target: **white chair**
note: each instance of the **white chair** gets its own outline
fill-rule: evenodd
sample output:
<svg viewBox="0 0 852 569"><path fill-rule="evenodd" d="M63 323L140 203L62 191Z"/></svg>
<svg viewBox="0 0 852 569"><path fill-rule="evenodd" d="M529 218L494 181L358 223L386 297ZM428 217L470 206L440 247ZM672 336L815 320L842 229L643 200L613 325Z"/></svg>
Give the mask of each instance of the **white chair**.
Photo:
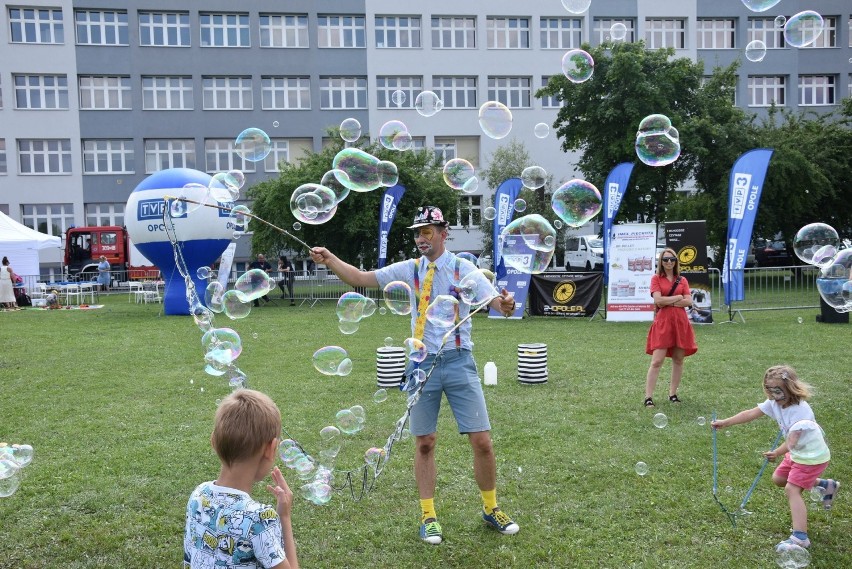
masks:
<svg viewBox="0 0 852 569"><path fill-rule="evenodd" d="M65 297L65 304L68 305L74 304L79 305L82 301L82 296L80 286L76 284L70 284L64 286L62 291ZM72 300L76 300L76 302L72 302Z"/></svg>
<svg viewBox="0 0 852 569"><path fill-rule="evenodd" d="M159 283L144 283L142 290L142 301L147 304L148 303L154 302L158 303L162 302L162 298L159 292Z"/></svg>
<svg viewBox="0 0 852 569"><path fill-rule="evenodd" d="M142 284L138 282L132 281L127 281L127 286L129 295L128 298L128 302L131 302L131 300L135 300L138 304L140 301L139 294L142 290Z"/></svg>
<svg viewBox="0 0 852 569"><path fill-rule="evenodd" d="M46 298L47 292L47 287L45 283L40 282L35 284L35 285L29 292L31 299L42 299Z"/></svg>
<svg viewBox="0 0 852 569"><path fill-rule="evenodd" d="M80 291L81 303L83 297L90 296L90 304L95 304L96 284L91 282L85 282L80 284Z"/></svg>

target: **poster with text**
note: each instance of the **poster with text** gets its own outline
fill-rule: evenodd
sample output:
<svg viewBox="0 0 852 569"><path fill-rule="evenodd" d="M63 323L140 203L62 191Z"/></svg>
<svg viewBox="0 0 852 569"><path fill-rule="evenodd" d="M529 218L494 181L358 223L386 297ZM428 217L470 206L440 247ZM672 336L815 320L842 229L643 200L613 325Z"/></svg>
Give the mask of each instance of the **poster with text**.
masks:
<svg viewBox="0 0 852 569"><path fill-rule="evenodd" d="M699 324L713 323L711 297L711 287L707 267L706 224L704 220L690 221L666 222L665 230L666 234L666 246L676 251L680 273L687 281L689 285L693 304L687 311L691 322Z"/></svg>
<svg viewBox="0 0 852 569"><path fill-rule="evenodd" d="M654 304L650 292L650 282L656 268L656 224L620 224L613 227L608 259L609 265L609 283L607 289L607 297L606 320L611 321L652 321L654 317Z"/></svg>

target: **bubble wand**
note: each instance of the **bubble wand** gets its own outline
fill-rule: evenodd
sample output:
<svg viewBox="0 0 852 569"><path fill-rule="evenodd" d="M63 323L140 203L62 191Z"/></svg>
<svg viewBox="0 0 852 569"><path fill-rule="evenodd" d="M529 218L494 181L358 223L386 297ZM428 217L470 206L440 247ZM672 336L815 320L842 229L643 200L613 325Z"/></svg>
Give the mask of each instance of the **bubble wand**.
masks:
<svg viewBox="0 0 852 569"><path fill-rule="evenodd" d="M744 497L740 505L740 511L745 512L745 507L761 477L762 477L763 473L769 462L769 458L766 456L755 478ZM780 429L774 441L771 446L771 451L776 449L783 433Z"/></svg>
<svg viewBox="0 0 852 569"><path fill-rule="evenodd" d="M736 528L736 515L730 512L718 498L718 469L717 446L717 429L711 427L712 437L713 480L713 484L712 491L714 499L722 511L728 518L734 528ZM717 416L715 409L712 414L711 422L715 422Z"/></svg>

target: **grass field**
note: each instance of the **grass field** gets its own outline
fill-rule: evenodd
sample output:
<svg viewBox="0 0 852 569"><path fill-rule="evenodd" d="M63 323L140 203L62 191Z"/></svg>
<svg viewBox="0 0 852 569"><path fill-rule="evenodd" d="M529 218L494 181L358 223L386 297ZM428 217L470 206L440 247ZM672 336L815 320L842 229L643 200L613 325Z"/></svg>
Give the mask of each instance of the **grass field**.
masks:
<svg viewBox="0 0 852 569"><path fill-rule="evenodd" d="M516 321L476 319L473 334L477 363L496 362L499 385L486 388L497 457L499 502L523 528L517 536L501 536L482 525L467 439L457 436L449 409L443 409L439 426L437 507L446 540L438 547L422 544L417 535L419 510L412 472L412 441L400 442L371 494L358 502L343 494L321 507L297 498L293 521L303 567L523 567L681 567L774 567L773 545L789 535L789 511L783 492L764 475L748 506L754 513L733 529L712 498L711 428L697 425L696 417L727 416L760 402L762 372L772 364L787 362L818 389L812 403L834 454L827 474L845 484L832 511L809 510L812 568L852 567L852 480L849 408L852 386L849 325L815 323L816 309L748 313L746 324L718 324L696 328L699 352L687 361L680 406L665 403L669 366L664 367L653 412L642 407L644 378L650 358L643 353L648 324L533 318ZM88 311L22 311L0 315L0 441L33 444L36 454L16 495L0 500L0 568L153 568L181 566L185 501L196 484L216 477L219 464L208 443L216 402L229 392L226 382L203 374L200 333L188 317L163 317L160 305L128 304L126 295L112 295L103 309ZM375 351L389 335L399 345L408 334L408 319L376 313L351 337L338 332L332 302L293 308L278 300L235 322L217 316L217 325L234 327L244 340L244 351L238 362L253 387L269 394L281 408L286 429L310 450L338 410L360 402L367 410L367 427L344 445L338 467L357 467L366 448L382 445L405 407L399 392L375 405ZM778 427L766 417L719 436L720 499L732 508L743 498ZM525 387L515 380L516 346L524 341L548 343L549 383ZM311 353L325 345L343 345L354 360L354 370L348 377L324 377L311 368ZM668 415L668 427L656 429L651 418L658 411ZM646 461L650 472L642 478L633 471L636 461ZM293 470L284 473L294 490L299 484ZM272 500L262 484L255 495Z"/></svg>

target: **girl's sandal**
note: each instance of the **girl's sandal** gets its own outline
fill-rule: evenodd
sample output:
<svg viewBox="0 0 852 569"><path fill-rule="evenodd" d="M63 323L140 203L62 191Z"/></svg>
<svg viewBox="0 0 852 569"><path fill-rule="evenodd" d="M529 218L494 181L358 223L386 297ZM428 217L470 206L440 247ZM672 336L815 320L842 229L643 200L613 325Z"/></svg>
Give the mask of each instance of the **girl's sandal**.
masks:
<svg viewBox="0 0 852 569"><path fill-rule="evenodd" d="M677 394L674 394L669 396L669 401L675 403L681 403L681 401L678 397Z"/></svg>
<svg viewBox="0 0 852 569"><path fill-rule="evenodd" d="M644 406L647 407L651 407L651 408L655 407L655 405L652 398L651 397L647 397L644 402Z"/></svg>

